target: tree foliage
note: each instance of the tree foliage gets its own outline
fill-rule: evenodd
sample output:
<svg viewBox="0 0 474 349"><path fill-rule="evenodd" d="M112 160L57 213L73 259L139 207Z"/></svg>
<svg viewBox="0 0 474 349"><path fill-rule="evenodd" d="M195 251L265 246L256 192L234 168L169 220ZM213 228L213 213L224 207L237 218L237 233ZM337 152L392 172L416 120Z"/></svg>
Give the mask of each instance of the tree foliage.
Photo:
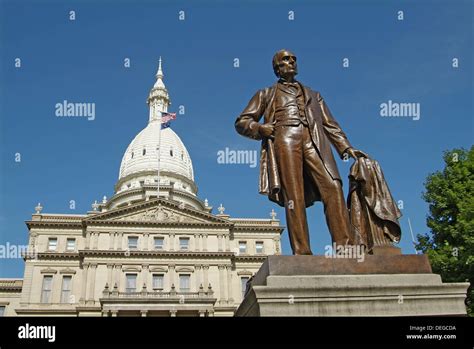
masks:
<svg viewBox="0 0 474 349"><path fill-rule="evenodd" d="M418 242L417 249L422 251L428 255L434 273L440 274L444 282L462 282L467 281L471 283L468 293L467 303L469 315L474 316L474 203L474 145L469 151L465 149L456 149L449 151L445 151L444 156L445 167L443 171L438 171L428 176L425 182L425 191L422 196L429 205L429 214L427 218L427 225L431 231L423 235L418 235Z"/></svg>

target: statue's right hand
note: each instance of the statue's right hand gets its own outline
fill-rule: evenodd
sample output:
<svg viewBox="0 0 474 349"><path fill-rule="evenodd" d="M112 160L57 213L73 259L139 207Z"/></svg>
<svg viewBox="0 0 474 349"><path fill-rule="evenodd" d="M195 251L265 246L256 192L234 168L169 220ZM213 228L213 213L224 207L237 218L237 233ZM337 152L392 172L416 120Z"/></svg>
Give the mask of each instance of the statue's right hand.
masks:
<svg viewBox="0 0 474 349"><path fill-rule="evenodd" d="M267 138L274 139L274 123L266 123L268 124L263 124L259 126L259 133L263 138Z"/></svg>

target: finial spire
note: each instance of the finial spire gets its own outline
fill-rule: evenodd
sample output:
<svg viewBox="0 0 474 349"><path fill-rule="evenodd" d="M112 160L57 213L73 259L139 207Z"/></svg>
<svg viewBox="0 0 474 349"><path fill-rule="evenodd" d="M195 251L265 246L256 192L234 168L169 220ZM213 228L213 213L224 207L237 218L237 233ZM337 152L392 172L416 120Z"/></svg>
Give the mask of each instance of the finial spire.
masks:
<svg viewBox="0 0 474 349"><path fill-rule="evenodd" d="M160 55L159 60L159 65L158 70L156 76L157 79L162 79L164 76L162 69L162 59Z"/></svg>
<svg viewBox="0 0 474 349"><path fill-rule="evenodd" d="M160 55L159 59L159 63L157 72L155 76L156 80L152 89L151 90L147 100L150 109L149 118L149 123L161 120L161 113L166 112L170 103L168 92L163 81L164 74L162 68L162 59Z"/></svg>

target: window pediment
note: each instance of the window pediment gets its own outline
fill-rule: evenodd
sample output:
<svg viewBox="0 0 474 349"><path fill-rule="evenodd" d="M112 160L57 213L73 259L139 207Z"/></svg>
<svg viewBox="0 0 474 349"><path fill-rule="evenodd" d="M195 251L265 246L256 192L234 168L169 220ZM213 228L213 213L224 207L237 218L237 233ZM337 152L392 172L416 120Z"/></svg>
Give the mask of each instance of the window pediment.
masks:
<svg viewBox="0 0 474 349"><path fill-rule="evenodd" d="M194 267L185 266L187 267L182 266L184 267L178 267L176 268L176 272L180 273L181 272L194 272Z"/></svg>
<svg viewBox="0 0 474 349"><path fill-rule="evenodd" d="M50 268L46 268L41 270L41 274L56 274L57 272L57 270Z"/></svg>

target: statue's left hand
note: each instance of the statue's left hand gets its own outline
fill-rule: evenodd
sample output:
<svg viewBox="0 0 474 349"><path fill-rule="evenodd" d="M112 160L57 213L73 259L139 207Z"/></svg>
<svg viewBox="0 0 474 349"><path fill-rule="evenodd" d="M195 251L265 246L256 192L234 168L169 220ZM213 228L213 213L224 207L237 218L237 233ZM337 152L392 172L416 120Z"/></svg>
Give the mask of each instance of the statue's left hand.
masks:
<svg viewBox="0 0 474 349"><path fill-rule="evenodd" d="M345 152L354 159L356 160L358 158L362 157L369 158L368 154L367 154L364 152L363 151L352 148L350 148Z"/></svg>

